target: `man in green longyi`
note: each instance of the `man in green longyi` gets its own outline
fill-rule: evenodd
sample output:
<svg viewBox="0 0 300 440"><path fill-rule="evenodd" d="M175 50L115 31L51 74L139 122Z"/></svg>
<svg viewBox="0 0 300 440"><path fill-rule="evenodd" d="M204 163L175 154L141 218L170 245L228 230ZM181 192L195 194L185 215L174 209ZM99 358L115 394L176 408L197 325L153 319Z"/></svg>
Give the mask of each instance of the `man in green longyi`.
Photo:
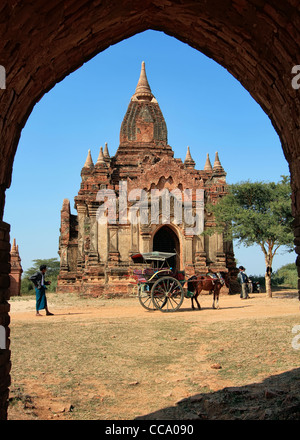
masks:
<svg viewBox="0 0 300 440"><path fill-rule="evenodd" d="M39 271L38 271L29 278L33 283L35 287L36 295L36 316L42 316L39 312L40 310L45 309L46 311L46 316L53 315L48 309L46 294L46 285L50 285L52 281L45 281L45 274L47 270L47 269L46 265L41 265Z"/></svg>

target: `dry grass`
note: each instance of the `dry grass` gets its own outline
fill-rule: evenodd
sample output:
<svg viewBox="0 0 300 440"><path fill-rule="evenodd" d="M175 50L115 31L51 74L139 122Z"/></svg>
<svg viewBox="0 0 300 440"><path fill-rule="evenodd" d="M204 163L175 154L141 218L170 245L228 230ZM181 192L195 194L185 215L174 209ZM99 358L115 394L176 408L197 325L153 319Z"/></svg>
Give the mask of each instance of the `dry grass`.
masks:
<svg viewBox="0 0 300 440"><path fill-rule="evenodd" d="M183 310L173 314L143 311L136 303L136 299L116 300L84 299L71 295L59 296L52 293L49 297L51 309L60 311L53 317L33 318L32 312L29 319L13 319L19 312L12 312L11 333L12 369L11 404L9 410L9 419L48 419L52 418L75 419L101 419L106 420L131 419L175 404L178 400L200 393L210 393L226 386L239 386L260 381L270 376L299 367L299 352L291 347L292 334L290 329L299 322L298 311L295 306L295 313L274 317L247 318L241 319L241 311L237 309L237 319L222 319L222 312L226 318L226 310L214 311L209 308L193 312L183 306ZM32 308L33 298L12 299L13 307L27 309ZM295 298L283 298L276 301L289 301L296 305ZM134 313L125 313L130 307L134 307ZM231 299L239 304L238 298ZM210 297L204 300L210 304ZM103 313L109 309L111 313Z"/></svg>

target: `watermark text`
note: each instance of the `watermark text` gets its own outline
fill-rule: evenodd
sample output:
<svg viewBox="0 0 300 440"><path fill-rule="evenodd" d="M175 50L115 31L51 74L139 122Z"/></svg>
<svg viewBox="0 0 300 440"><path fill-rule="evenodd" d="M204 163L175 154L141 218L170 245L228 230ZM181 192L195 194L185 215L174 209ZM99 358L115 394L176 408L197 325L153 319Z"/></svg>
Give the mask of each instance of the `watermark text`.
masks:
<svg viewBox="0 0 300 440"><path fill-rule="evenodd" d="M300 65L294 65L291 72L293 75L297 75L295 76L294 76L291 82L292 84L293 89L298 90L300 87Z"/></svg>
<svg viewBox="0 0 300 440"><path fill-rule="evenodd" d="M165 188L161 190L157 189L152 189L148 191L139 188L135 188L128 192L127 181L120 181L118 196L113 189L102 189L98 191L96 198L100 205L97 211L97 220L99 224L132 224L149 225L168 224L172 223L176 225L184 224L185 230L187 235L198 235L202 233L204 228L204 189L186 189L182 191L177 188L170 191Z"/></svg>
<svg viewBox="0 0 300 440"><path fill-rule="evenodd" d="M6 71L4 67L5 66L0 65L0 89L6 89Z"/></svg>
<svg viewBox="0 0 300 440"><path fill-rule="evenodd" d="M6 334L5 327L1 325L0 326L0 349L6 349Z"/></svg>
<svg viewBox="0 0 300 440"><path fill-rule="evenodd" d="M292 347L296 350L300 350L300 325L296 325L292 327L292 333L295 334L297 335L293 337L292 342Z"/></svg>

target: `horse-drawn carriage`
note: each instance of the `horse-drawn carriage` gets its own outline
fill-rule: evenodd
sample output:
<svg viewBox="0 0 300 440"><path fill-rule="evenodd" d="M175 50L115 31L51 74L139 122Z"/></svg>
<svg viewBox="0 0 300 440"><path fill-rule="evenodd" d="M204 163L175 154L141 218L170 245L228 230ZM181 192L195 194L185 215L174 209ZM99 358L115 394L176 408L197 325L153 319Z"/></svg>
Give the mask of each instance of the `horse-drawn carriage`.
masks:
<svg viewBox="0 0 300 440"><path fill-rule="evenodd" d="M194 308L193 300L195 300L199 309L201 308L197 298L201 290L211 290L214 294L214 299L213 308L216 298L218 301L219 292L225 281L221 276L213 274L209 277L193 276L186 280L184 271L178 271L169 266L168 260L176 255L176 253L156 252L149 252L151 253L136 254L131 257L135 264L139 264L141 268L133 270L133 277L136 281L138 290L137 294L140 303L146 310L159 310L163 312L173 312L178 310L182 304L185 297L191 298L192 304L192 308ZM183 286L187 283L187 287Z"/></svg>

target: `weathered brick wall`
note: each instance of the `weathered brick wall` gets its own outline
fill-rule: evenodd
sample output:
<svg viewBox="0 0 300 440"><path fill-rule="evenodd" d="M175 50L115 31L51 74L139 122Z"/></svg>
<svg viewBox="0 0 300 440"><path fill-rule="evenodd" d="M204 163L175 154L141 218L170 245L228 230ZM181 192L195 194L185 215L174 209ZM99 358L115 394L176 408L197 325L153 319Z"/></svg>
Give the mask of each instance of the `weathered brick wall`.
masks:
<svg viewBox="0 0 300 440"><path fill-rule="evenodd" d="M5 420L7 417L8 396L10 383L10 349L9 351L10 343L10 331L9 327L10 319L9 314L10 306L8 302L9 298L9 287L10 279L9 275L10 269L10 239L9 234L10 230L10 226L0 220L0 325L4 327L6 336L6 348L0 348L0 420Z"/></svg>

